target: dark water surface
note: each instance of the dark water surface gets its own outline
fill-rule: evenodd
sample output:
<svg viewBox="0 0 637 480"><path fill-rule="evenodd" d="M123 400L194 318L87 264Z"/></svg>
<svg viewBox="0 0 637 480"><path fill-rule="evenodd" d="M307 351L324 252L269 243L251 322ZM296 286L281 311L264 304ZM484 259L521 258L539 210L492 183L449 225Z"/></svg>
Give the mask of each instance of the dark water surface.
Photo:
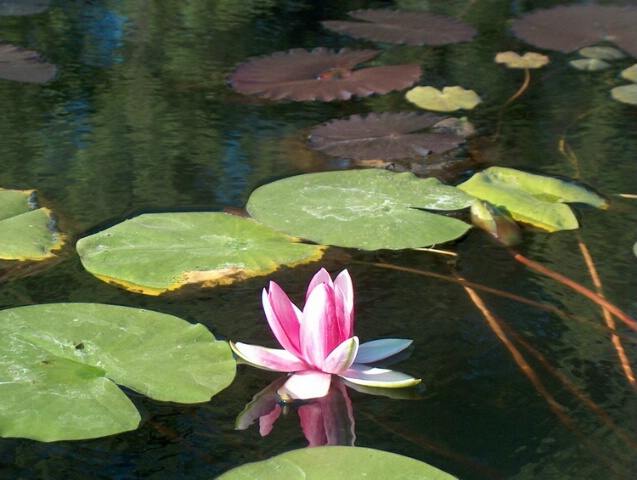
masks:
<svg viewBox="0 0 637 480"><path fill-rule="evenodd" d="M225 77L246 58L296 47L377 47L323 30L319 20L344 18L348 10L385 4L361 1L273 1L53 0L45 13L21 17L0 17L0 39L36 51L60 69L55 79L42 86L0 80L0 188L36 189L55 210L65 231L81 237L139 212L243 207L252 189L273 179L309 171L340 168L338 161L317 160L301 143L304 128L353 113L416 110L399 92L350 102L282 104L259 102L235 93L226 86ZM607 414L613 429L592 411L520 344L516 343L551 397L562 405L567 422L558 419L545 398L525 376L462 288L444 281L352 262L348 265L356 290L356 331L363 341L384 337L414 338L414 354L395 368L423 379L426 388L420 400L397 400L350 391L356 422L356 444L402 454L427 462L464 479L633 479L637 474L637 396L625 378L608 335L579 323L494 295L480 294L490 310ZM608 211L578 208L582 226L578 232L526 233L519 252L589 287L592 283L577 242L585 242L597 266L606 297L633 317L637 316L637 260L632 253L637 215L635 200L618 198L616 194L637 192L637 109L609 100L608 89L617 83L617 73L635 60L622 60L605 73L578 72L567 65L569 56L550 52L552 64L531 74L530 90L505 110L501 107L522 83L523 74L492 62L497 51L534 49L507 35L507 21L526 11L562 2L479 0L475 2L395 2L461 16L481 32L473 42L440 48L383 46L382 62L423 64L423 83L435 86L458 85L477 91L486 101L467 115L485 137L499 136L484 155L499 165L578 178L613 199ZM89 441L43 443L20 439L0 439L0 477L18 479L211 478L230 468L307 445L294 410L278 420L271 434L261 439L256 425L245 431L234 431L235 416L276 375L241 366L233 385L203 405L166 405L129 392L145 419L137 431ZM83 270L78 258L73 255L46 272L0 285L0 308L55 302L99 302L147 308L205 324L220 338L273 345L261 308L260 291L269 279L257 279L183 299L139 296L102 283ZM357 262L384 262L450 276L454 270L469 280L551 305L601 325L605 322L598 306L549 278L522 266L478 231L468 237L449 248L460 255L454 260L423 252L349 252ZM308 281L318 265L273 278L300 303ZM628 356L637 364L636 336L620 325ZM576 161L566 159L557 149L564 137L577 156Z"/></svg>

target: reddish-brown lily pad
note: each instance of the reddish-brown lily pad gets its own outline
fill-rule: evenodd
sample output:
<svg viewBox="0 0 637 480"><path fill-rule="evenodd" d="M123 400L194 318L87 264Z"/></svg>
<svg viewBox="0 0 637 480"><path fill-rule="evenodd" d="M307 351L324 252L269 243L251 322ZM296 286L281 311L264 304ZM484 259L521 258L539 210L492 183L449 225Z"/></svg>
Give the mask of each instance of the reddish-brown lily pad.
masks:
<svg viewBox="0 0 637 480"><path fill-rule="evenodd" d="M352 70L358 64L369 60L379 54L379 50L354 50L344 49L337 51L321 48L317 48L311 51L296 49L283 52L277 52L269 56L258 58L241 64L229 78L232 88L236 91L274 100L313 101L349 100L352 96L368 96L375 93L384 94L394 90L401 90L409 87L419 80L421 74L420 65L381 66Z"/></svg>
<svg viewBox="0 0 637 480"><path fill-rule="evenodd" d="M310 132L309 147L332 156L339 156L358 160L373 159L390 160L424 156L449 150L464 141L465 136L456 134L435 132L436 126L444 122L448 117L429 113L421 114L410 112L394 113L387 112L379 114L373 113L366 116L354 115L344 119L331 121L315 128ZM429 128L429 133L422 132Z"/></svg>
<svg viewBox="0 0 637 480"><path fill-rule="evenodd" d="M457 43L470 40L475 36L476 32L475 28L459 20L449 17L431 14L424 12L382 9L369 9L348 12L349 16L366 22L338 21L322 21L323 26L336 32L358 38L387 43L414 45L443 45Z"/></svg>
<svg viewBox="0 0 637 480"><path fill-rule="evenodd" d="M51 64L43 62L36 52L27 50L10 44L0 44L0 79L32 83L44 83L50 80L56 74L56 67Z"/></svg>
<svg viewBox="0 0 637 480"><path fill-rule="evenodd" d="M623 7L617 6L602 6L594 4L583 5L559 6L554 8L532 12L516 22L512 29L516 36L537 47L568 53L603 41L611 42L632 56L637 58L637 8L630 6Z"/></svg>

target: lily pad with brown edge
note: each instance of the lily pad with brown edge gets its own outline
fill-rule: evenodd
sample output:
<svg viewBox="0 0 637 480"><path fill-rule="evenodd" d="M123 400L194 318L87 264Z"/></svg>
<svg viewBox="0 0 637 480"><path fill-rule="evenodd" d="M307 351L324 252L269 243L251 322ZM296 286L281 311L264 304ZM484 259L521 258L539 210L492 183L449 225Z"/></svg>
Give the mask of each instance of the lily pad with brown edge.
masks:
<svg viewBox="0 0 637 480"><path fill-rule="evenodd" d="M117 385L124 386L150 398L163 402L197 403L207 402L231 383L236 373L236 363L227 343L216 339L206 327L170 315L137 308L89 303L61 303L20 307L0 311L0 436L28 438L46 442L95 438L132 430L138 427L141 417L131 400Z"/></svg>
<svg viewBox="0 0 637 480"><path fill-rule="evenodd" d="M517 53L512 51L508 51L504 52L500 52L496 55L495 60L496 63L504 63L507 67L517 69L535 69L543 67L549 63L549 59L547 56L534 52L527 52L521 56Z"/></svg>
<svg viewBox="0 0 637 480"><path fill-rule="evenodd" d="M417 248L452 241L462 236L470 229L470 225L457 219L423 210L446 211L464 209L472 203L473 197L452 186L445 185L435 178L421 179L410 173L393 173L383 170L368 169L305 174L280 180L257 188L248 199L247 209L253 218L282 232L322 244L366 250Z"/></svg>
<svg viewBox="0 0 637 480"><path fill-rule="evenodd" d="M610 92L612 98L622 103L633 105L637 105L637 84L633 83L633 84L614 87Z"/></svg>
<svg viewBox="0 0 637 480"><path fill-rule="evenodd" d="M41 261L55 257L56 253L64 244L64 236L56 230L52 212L45 207L38 208L35 202L35 190L9 190L0 188L0 261L16 261L20 262L33 261Z"/></svg>
<svg viewBox="0 0 637 480"><path fill-rule="evenodd" d="M385 112L380 114L372 113L366 116L354 115L344 119L334 120L311 129L309 136L309 147L332 156L337 156L359 160L379 159L384 160L401 159L411 157L420 157L449 150L463 142L466 136L453 133L445 133L445 121L449 118L430 113L421 114L413 112L403 112L399 113ZM436 132L436 125L441 125L441 133ZM464 129L468 133L472 133L472 129ZM461 133L457 128L454 132Z"/></svg>
<svg viewBox="0 0 637 480"><path fill-rule="evenodd" d="M513 24L512 30L515 35L528 43L537 47L567 53L602 42L611 42L633 57L637 57L637 8L633 6L605 6L594 4L580 5L558 6L553 8L534 11L524 16Z"/></svg>
<svg viewBox="0 0 637 480"><path fill-rule="evenodd" d="M471 40L477 32L475 28L468 24L455 18L416 11L381 9L365 9L348 12L349 16L364 22L344 21L322 21L323 26L330 30L356 38L360 38L384 43L414 45L430 45L434 46L452 44Z"/></svg>
<svg viewBox="0 0 637 480"><path fill-rule="evenodd" d="M232 88L241 93L274 100L311 101L318 100L322 101L347 100L354 96L365 97L374 94L385 94L391 91L408 88L419 80L421 73L420 65L378 66L353 70L357 65L367 61L379 54L380 50L355 50L343 49L336 51L324 48L317 48L310 51L302 49L294 49L251 60L240 65L229 78Z"/></svg>
<svg viewBox="0 0 637 480"><path fill-rule="evenodd" d="M27 50L20 47L4 43L0 43L0 79L31 83L44 83L52 79L55 75L57 70L55 65L44 62L36 52Z"/></svg>
<svg viewBox="0 0 637 480"><path fill-rule="evenodd" d="M155 295L193 285L205 288L230 284L250 277L268 275L283 266L292 266L319 260L323 255L326 246L302 244L296 239L280 233L253 220L223 213L208 212L142 214L77 241L77 249L84 267L98 278L137 293Z"/></svg>
<svg viewBox="0 0 637 480"><path fill-rule="evenodd" d="M430 86L418 86L408 91L405 96L408 101L423 109L441 112L450 112L462 109L468 110L472 109L482 101L474 90L468 90L458 86L444 87L442 91Z"/></svg>
<svg viewBox="0 0 637 480"><path fill-rule="evenodd" d="M577 229L579 225L577 218L567 203L583 203L598 208L607 208L607 201L598 194L579 184L548 176L534 174L504 167L491 167L474 175L468 180L457 187L477 198L488 202L500 210L509 214L516 220L550 232Z"/></svg>

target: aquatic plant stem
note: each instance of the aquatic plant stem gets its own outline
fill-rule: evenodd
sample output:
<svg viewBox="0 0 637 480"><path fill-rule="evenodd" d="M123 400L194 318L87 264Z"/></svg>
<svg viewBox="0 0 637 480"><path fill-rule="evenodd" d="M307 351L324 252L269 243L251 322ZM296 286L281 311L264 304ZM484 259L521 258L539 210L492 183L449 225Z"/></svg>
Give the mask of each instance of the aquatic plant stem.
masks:
<svg viewBox="0 0 637 480"><path fill-rule="evenodd" d="M587 438L585 434L564 411L568 410L555 399L538 378L535 372L512 342L508 338L504 332L497 318L491 313L482 300L472 288L465 286L463 287L473 302L483 315L491 329L507 349L518 366L531 382L539 393L543 396L550 408L556 416L589 450L593 454L601 460L610 468L619 472L619 470L612 460L605 455ZM463 279L459 275L455 275L460 279Z"/></svg>
<svg viewBox="0 0 637 480"><path fill-rule="evenodd" d="M611 340L616 351L625 376L635 392L637 394L637 381L623 346L619 337L615 334L611 334ZM599 296L604 298L602 285L594 263L586 245L582 241L578 233L578 243L588 268L593 283ZM614 330L616 329L615 322L611 314L608 309L602 306L603 315L607 326Z"/></svg>
<svg viewBox="0 0 637 480"><path fill-rule="evenodd" d="M523 83L520 87L517 92L512 95L505 103L503 107L506 107L518 98L525 92L528 87L530 83L530 68L524 68L524 73L525 75Z"/></svg>
<svg viewBox="0 0 637 480"><path fill-rule="evenodd" d="M556 280L590 299L599 305L607 309L634 331L637 331L637 322L617 307L609 302L604 298L596 293L559 273L545 267L525 257L522 254L510 248L508 250L515 260Z"/></svg>

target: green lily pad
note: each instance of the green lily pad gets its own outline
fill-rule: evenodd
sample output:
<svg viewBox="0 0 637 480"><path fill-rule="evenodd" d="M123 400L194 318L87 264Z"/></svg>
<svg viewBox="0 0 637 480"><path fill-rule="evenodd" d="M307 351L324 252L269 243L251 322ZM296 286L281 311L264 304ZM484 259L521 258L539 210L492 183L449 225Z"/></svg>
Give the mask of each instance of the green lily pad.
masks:
<svg viewBox="0 0 637 480"><path fill-rule="evenodd" d="M297 239L282 234L252 220L228 214L208 212L144 214L77 241L77 250L86 269L98 278L138 293L156 295L192 284L209 287L231 283L235 281L255 276L266 275L276 270L282 265L294 265L320 260L326 247L299 243Z"/></svg>
<svg viewBox="0 0 637 480"><path fill-rule="evenodd" d="M637 64L633 64L633 65L623 70L620 74L621 77L634 83L637 83Z"/></svg>
<svg viewBox="0 0 637 480"><path fill-rule="evenodd" d="M533 225L551 232L561 230L577 229L579 225L577 219L571 209L563 202L584 203L599 208L606 208L607 204L604 198L580 185L551 177L533 174L513 169L501 167L491 167L475 175L457 187L482 200L489 202L498 208L510 214L515 220Z"/></svg>
<svg viewBox="0 0 637 480"><path fill-rule="evenodd" d="M435 178L421 179L410 173L393 173L383 170L371 169L314 173L287 178L262 186L254 191L248 201L247 210L253 218L282 232L326 245L332 245L370 250L414 248L447 242L458 238L467 232L471 226L457 219L420 210L456 210L468 207L473 199L457 188L445 185Z"/></svg>
<svg viewBox="0 0 637 480"><path fill-rule="evenodd" d="M55 256L55 251L61 249L64 243L64 237L53 229L54 222L51 211L46 208L37 208L34 203L34 190L8 190L0 188L0 260L33 261L41 261Z"/></svg>
<svg viewBox="0 0 637 480"><path fill-rule="evenodd" d="M500 52L496 55L495 60L496 63L504 63L508 68L521 69L535 69L543 67L549 63L549 59L547 56L534 52L528 52L521 56L515 52L511 51L504 52Z"/></svg>
<svg viewBox="0 0 637 480"><path fill-rule="evenodd" d="M405 456L370 448L339 446L323 446L290 451L260 462L246 464L229 471L219 477L218 480L281 480L314 480L356 478L379 479L424 480L453 480L457 478L430 465Z"/></svg>
<svg viewBox="0 0 637 480"><path fill-rule="evenodd" d="M468 110L472 109L481 102L480 97L472 90L467 90L459 86L448 87L444 87L442 91L430 86L420 86L409 90L406 94L406 99L421 108L428 110L444 112L449 112L464 109Z"/></svg>
<svg viewBox="0 0 637 480"><path fill-rule="evenodd" d="M607 69L611 67L611 64L606 61L602 59L596 58L583 58L581 59L576 59L569 62L570 65L579 70L586 71L599 71Z"/></svg>
<svg viewBox="0 0 637 480"><path fill-rule="evenodd" d="M615 87L610 91L612 98L620 102L632 105L637 105L637 84L629 84L631 85L626 85Z"/></svg>
<svg viewBox="0 0 637 480"><path fill-rule="evenodd" d="M97 304L75 304L71 303L28 306L0 311L0 437L22 437L45 441L93 438L135 429L139 424L140 416L133 404L116 384L122 385L157 400L185 403L205 402L229 385L234 377L236 368L230 348L225 342L216 341L213 335L202 325L194 325L173 316L135 308Z"/></svg>
<svg viewBox="0 0 637 480"><path fill-rule="evenodd" d="M592 58L609 61L625 58L625 54L620 50L616 48L612 47L598 46L591 46L582 48L577 52L584 57Z"/></svg>

